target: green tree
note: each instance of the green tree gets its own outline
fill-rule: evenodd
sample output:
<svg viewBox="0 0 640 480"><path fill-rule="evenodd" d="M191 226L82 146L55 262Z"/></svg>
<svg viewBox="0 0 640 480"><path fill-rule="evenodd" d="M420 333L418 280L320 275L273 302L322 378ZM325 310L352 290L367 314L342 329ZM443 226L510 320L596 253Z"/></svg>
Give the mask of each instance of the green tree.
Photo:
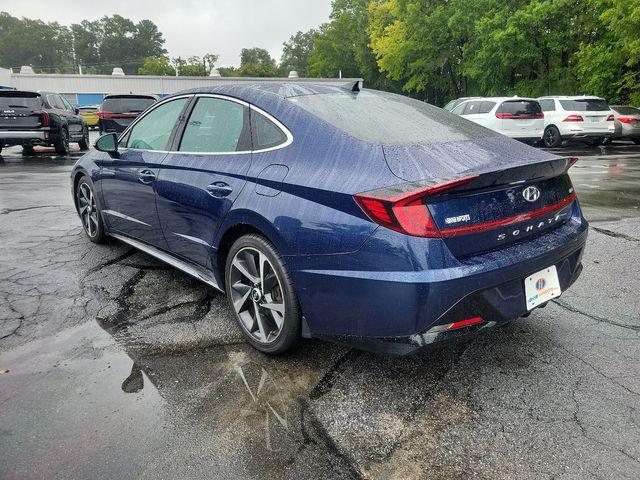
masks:
<svg viewBox="0 0 640 480"><path fill-rule="evenodd" d="M576 55L576 67L582 91L602 95L612 103L629 103L640 106L640 0L588 0L587 5L589 9L596 12L597 17L592 26L590 37L583 40Z"/></svg>
<svg viewBox="0 0 640 480"><path fill-rule="evenodd" d="M280 76L286 76L291 71L297 71L300 76L305 77L309 76L307 67L308 63L308 56L314 45L315 40L319 32L313 28L306 32L299 31L290 37L289 40L283 43L283 51L280 63L279 70Z"/></svg>
<svg viewBox="0 0 640 480"><path fill-rule="evenodd" d="M171 76L175 76L175 68L171 64L169 58L165 56L161 56L159 57L150 57L146 58L142 66L139 68L137 73L140 75Z"/></svg>
<svg viewBox="0 0 640 480"><path fill-rule="evenodd" d="M268 51L262 48L256 48L243 48L241 52L241 64L239 70L239 76L246 77L273 77L277 76L278 72L275 60L270 55Z"/></svg>

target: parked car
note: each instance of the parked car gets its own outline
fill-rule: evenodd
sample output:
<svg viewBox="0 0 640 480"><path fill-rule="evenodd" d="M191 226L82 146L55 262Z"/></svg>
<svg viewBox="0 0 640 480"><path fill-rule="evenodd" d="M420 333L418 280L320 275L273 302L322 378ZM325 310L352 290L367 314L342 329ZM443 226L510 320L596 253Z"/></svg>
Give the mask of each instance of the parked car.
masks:
<svg viewBox="0 0 640 480"><path fill-rule="evenodd" d="M455 99L448 102L443 108L444 110L451 111L458 105L463 102L467 100L479 98L482 98L480 97L460 97L462 98Z"/></svg>
<svg viewBox="0 0 640 480"><path fill-rule="evenodd" d="M618 139L630 140L635 142L636 144L640 144L640 109L632 106L621 106L618 105L610 107L614 115L614 131L613 138Z"/></svg>
<svg viewBox="0 0 640 480"><path fill-rule="evenodd" d="M407 353L430 343L465 336L528 314L564 292L578 277L588 229L567 171L575 161L518 142L424 102L384 92L319 85L272 83L211 87L173 95L152 106L120 135L110 134L99 137L95 149L77 162L71 173L72 196L87 237L98 244L111 235L227 293L234 315L247 340L262 352L279 353L291 347L300 336L333 340L365 348Z"/></svg>
<svg viewBox="0 0 640 480"><path fill-rule="evenodd" d="M98 112L101 106L97 105L92 106L82 106L78 107L81 116L85 121L86 125L90 128L98 128L98 123L99 121Z"/></svg>
<svg viewBox="0 0 640 480"><path fill-rule="evenodd" d="M0 90L0 152L4 146L22 145L24 154L33 154L33 147L37 145L46 146L54 146L57 153L63 155L69 153L69 142L77 142L81 150L87 150L89 146L88 128L76 109L60 94L51 92L40 92L9 90Z"/></svg>
<svg viewBox="0 0 640 480"><path fill-rule="evenodd" d="M540 106L536 99L515 97L487 97L463 101L452 109L452 113L462 116L467 119L507 136L528 143L534 143L541 140L544 129L544 116Z"/></svg>
<svg viewBox="0 0 640 480"><path fill-rule="evenodd" d="M103 103L98 113L99 121L99 129L100 133L121 133L145 110L154 103L158 101L158 97L154 95L145 95L119 94L105 96Z"/></svg>
<svg viewBox="0 0 640 480"><path fill-rule="evenodd" d="M614 114L604 99L593 96L550 96L538 98L545 116L545 127L543 139L545 147L558 147L565 141L581 141L593 146L600 145L614 134Z"/></svg>

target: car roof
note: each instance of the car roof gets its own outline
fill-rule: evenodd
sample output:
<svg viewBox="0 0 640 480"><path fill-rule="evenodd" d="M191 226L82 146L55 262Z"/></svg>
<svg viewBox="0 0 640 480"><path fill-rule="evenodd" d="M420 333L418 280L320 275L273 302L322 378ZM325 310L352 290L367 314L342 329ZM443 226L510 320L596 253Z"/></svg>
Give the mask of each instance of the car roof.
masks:
<svg viewBox="0 0 640 480"><path fill-rule="evenodd" d="M604 100L604 98L592 95L576 95L572 96L564 95L550 95L548 96L538 97L538 101L540 99L554 99L565 100L586 99L593 99Z"/></svg>
<svg viewBox="0 0 640 480"><path fill-rule="evenodd" d="M108 94L104 96L104 99L118 97L122 97L151 98L158 100L159 96L158 95L150 94L137 94L127 93L123 93L121 94Z"/></svg>
<svg viewBox="0 0 640 480"><path fill-rule="evenodd" d="M259 82L253 83L238 81L237 83L233 83L217 86L195 88L181 91L173 95L179 95L201 93L220 94L240 97L267 94L284 99L293 97L332 93L343 93L347 94L358 90L353 90L354 83L348 83L342 86L338 85L308 82Z"/></svg>

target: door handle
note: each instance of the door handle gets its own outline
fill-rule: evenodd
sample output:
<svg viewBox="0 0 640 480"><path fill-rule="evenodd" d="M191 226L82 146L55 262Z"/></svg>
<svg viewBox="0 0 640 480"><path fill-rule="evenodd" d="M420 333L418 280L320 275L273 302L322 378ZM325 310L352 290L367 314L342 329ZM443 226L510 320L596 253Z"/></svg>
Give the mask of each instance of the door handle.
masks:
<svg viewBox="0 0 640 480"><path fill-rule="evenodd" d="M215 182L207 186L206 190L211 196L219 198L225 197L232 193L233 190L227 183L219 181L220 182Z"/></svg>
<svg viewBox="0 0 640 480"><path fill-rule="evenodd" d="M143 169L138 172L139 178L139 182L145 184L151 184L156 178L156 177L155 173L151 170L147 169Z"/></svg>

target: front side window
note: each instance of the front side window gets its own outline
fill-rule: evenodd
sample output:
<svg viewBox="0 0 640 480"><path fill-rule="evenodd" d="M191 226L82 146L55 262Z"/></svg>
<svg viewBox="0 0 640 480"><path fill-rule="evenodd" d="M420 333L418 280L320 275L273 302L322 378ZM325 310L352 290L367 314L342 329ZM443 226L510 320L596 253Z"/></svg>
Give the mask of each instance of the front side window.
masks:
<svg viewBox="0 0 640 480"><path fill-rule="evenodd" d="M166 103L152 110L135 124L131 130L126 141L128 148L144 150L165 150L168 142L177 120L188 99L186 98L181 98Z"/></svg>
<svg viewBox="0 0 640 480"><path fill-rule="evenodd" d="M251 150L248 140L248 108L243 105L233 101L217 98L203 97L198 99L188 121L178 151L189 152L197 152L220 153Z"/></svg>
<svg viewBox="0 0 640 480"><path fill-rule="evenodd" d="M286 142L287 138L286 134L274 123L263 115L254 110L251 115L252 119L251 124L253 150L261 150L278 146Z"/></svg>

